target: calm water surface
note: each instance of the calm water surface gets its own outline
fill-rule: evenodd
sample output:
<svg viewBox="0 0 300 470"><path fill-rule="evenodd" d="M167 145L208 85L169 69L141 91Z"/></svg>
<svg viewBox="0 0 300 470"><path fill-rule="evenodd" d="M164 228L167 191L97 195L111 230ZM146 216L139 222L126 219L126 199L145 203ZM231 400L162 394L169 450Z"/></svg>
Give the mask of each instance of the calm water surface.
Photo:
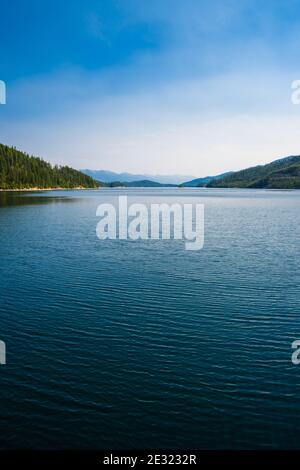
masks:
<svg viewBox="0 0 300 470"><path fill-rule="evenodd" d="M122 191L116 190L0 194L0 338L7 344L7 365L0 367L0 448L210 448L300 448L300 367L291 363L291 342L300 338L300 192L229 190L169 190L129 190L124 193L141 202L144 197L160 196L165 202L183 202L187 196L205 204L205 245L202 251L187 252L182 241L99 241L96 236L96 207L102 202L113 202Z"/></svg>

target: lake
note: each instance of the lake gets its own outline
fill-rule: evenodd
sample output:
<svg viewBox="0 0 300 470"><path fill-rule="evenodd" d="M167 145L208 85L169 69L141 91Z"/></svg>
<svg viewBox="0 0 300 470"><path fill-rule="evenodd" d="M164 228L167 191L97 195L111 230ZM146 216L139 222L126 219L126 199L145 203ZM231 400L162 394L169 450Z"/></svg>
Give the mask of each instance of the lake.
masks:
<svg viewBox="0 0 300 470"><path fill-rule="evenodd" d="M0 340L6 342L8 364L0 366L0 448L59 449L144 449L166 448L179 449L236 449L299 448L300 416L300 367L291 363L292 342L300 337L300 191L169 189L59 191L35 193L0 193L0 295ZM102 202L115 202L117 197L126 194L136 201L153 198L182 203L188 198L205 205L205 242L202 251L186 251L181 240L99 240L96 235L96 208Z"/></svg>

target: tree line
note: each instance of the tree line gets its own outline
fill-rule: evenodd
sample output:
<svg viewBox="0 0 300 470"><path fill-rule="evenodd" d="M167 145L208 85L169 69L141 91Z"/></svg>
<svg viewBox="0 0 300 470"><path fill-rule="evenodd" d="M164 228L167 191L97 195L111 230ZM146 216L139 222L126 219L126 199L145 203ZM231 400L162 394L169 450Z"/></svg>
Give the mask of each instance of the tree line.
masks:
<svg viewBox="0 0 300 470"><path fill-rule="evenodd" d="M0 189L57 188L68 188L70 189L79 187L86 188L97 188L101 184L92 178L70 167L66 166L51 165L51 164L38 157L32 156L20 151L15 148L0 144Z"/></svg>

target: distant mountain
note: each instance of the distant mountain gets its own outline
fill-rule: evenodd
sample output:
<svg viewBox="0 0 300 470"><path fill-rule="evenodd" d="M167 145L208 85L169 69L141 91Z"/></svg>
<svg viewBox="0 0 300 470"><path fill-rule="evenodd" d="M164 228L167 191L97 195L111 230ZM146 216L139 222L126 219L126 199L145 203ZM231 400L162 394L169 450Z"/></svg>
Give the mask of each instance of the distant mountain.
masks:
<svg viewBox="0 0 300 470"><path fill-rule="evenodd" d="M177 187L178 185L173 184L169 184L159 183L155 181L147 180L139 180L141 181L126 182L124 183L126 187Z"/></svg>
<svg viewBox="0 0 300 470"><path fill-rule="evenodd" d="M74 169L67 166L53 166L49 163L37 157L31 156L15 148L0 144L0 189L22 189L39 188L43 189L50 188L96 188L102 185L90 177Z"/></svg>
<svg viewBox="0 0 300 470"><path fill-rule="evenodd" d="M109 171L101 170L96 170L84 169L80 171L95 179L106 183L119 182L125 182L127 183L141 181L146 181L144 180L160 183L164 185L167 184L171 184L178 185L190 179L194 178L193 176L177 175L153 175L141 174L121 173L117 173Z"/></svg>
<svg viewBox="0 0 300 470"><path fill-rule="evenodd" d="M210 181L215 180L217 180L226 176L230 175L233 172L226 172L228 173L223 173L219 175L213 176L208 176L200 178L197 178L186 182L180 185L183 187L198 187L207 185Z"/></svg>
<svg viewBox="0 0 300 470"><path fill-rule="evenodd" d="M144 187L142 188L153 187L176 187L179 185L166 184L162 184L154 181L148 180L142 180L138 181L126 182L114 181L110 183L106 183L104 184L108 187L124 187L139 188Z"/></svg>
<svg viewBox="0 0 300 470"><path fill-rule="evenodd" d="M234 188L257 188L280 189L300 189L300 156L290 156L288 157L279 159L269 164L256 166L232 173L231 174L220 179L212 179L207 185L207 187Z"/></svg>

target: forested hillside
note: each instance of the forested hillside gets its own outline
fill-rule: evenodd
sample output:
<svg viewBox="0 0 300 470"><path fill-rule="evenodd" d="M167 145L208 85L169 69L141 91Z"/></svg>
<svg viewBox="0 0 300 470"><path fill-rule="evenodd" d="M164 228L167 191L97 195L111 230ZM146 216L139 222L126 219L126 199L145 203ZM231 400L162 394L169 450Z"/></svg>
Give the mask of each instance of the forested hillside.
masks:
<svg viewBox="0 0 300 470"><path fill-rule="evenodd" d="M269 164L253 167L233 173L221 179L214 179L207 184L207 187L236 188L257 188L280 189L300 189L300 156L293 156L277 160Z"/></svg>
<svg viewBox="0 0 300 470"><path fill-rule="evenodd" d="M101 185L94 179L78 171L67 166L53 166L40 158L31 156L12 147L0 144L0 189L18 189L41 188L74 188L78 187L87 188L95 188Z"/></svg>

